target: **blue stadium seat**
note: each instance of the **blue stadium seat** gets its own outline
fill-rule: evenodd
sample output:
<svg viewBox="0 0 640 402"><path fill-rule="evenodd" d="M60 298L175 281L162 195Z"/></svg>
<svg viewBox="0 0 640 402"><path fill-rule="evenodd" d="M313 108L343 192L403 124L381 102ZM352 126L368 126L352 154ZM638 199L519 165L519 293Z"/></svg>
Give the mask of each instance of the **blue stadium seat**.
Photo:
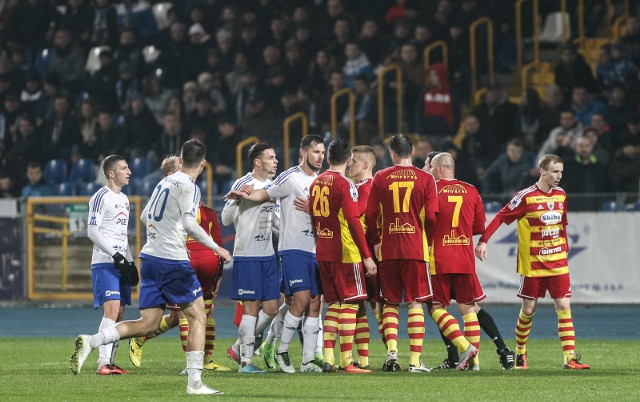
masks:
<svg viewBox="0 0 640 402"><path fill-rule="evenodd" d="M70 175L70 181L77 183L89 183L95 181L95 165L91 159L80 159L80 160L73 162Z"/></svg>
<svg viewBox="0 0 640 402"><path fill-rule="evenodd" d="M153 182L148 180L140 180L135 187L135 194L137 195L149 197L153 193L156 183Z"/></svg>
<svg viewBox="0 0 640 402"><path fill-rule="evenodd" d="M502 208L502 204L497 201L488 201L490 202L485 202L484 206L485 208L485 212L489 212L489 213L501 211L499 210Z"/></svg>
<svg viewBox="0 0 640 402"><path fill-rule="evenodd" d="M92 182L88 182L90 183L84 183L80 185L79 190L79 195L91 196L97 192L102 186L100 183Z"/></svg>
<svg viewBox="0 0 640 402"><path fill-rule="evenodd" d="M47 183L51 185L58 184L67 181L67 164L66 160L62 159L55 159L50 161L45 165L44 174L44 178Z"/></svg>
<svg viewBox="0 0 640 402"><path fill-rule="evenodd" d="M129 167L132 173L131 175L131 179L141 179L149 173L149 163L147 157L136 157L130 162Z"/></svg>
<svg viewBox="0 0 640 402"><path fill-rule="evenodd" d="M602 205L602 211L604 211L611 212L616 211L616 205L615 201L604 201Z"/></svg>
<svg viewBox="0 0 640 402"><path fill-rule="evenodd" d="M76 183L70 182L64 182L59 184L58 184L56 188L56 192L58 196L75 196L76 194Z"/></svg>
<svg viewBox="0 0 640 402"><path fill-rule="evenodd" d="M34 63L34 67L42 79L46 78L49 70L50 60L50 53L51 53L49 49L42 49L37 55Z"/></svg>

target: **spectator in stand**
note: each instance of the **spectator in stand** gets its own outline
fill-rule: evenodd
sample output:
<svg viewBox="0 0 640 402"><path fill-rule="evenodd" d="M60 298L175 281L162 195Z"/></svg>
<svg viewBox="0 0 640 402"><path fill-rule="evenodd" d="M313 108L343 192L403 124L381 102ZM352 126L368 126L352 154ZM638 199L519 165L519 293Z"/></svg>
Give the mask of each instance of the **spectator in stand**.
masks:
<svg viewBox="0 0 640 402"><path fill-rule="evenodd" d="M35 197L52 196L55 192L53 188L44 181L42 167L39 162L30 162L27 166L26 174L27 184L21 189L21 196L26 198L29 197Z"/></svg>
<svg viewBox="0 0 640 402"><path fill-rule="evenodd" d="M346 62L343 67L346 82L346 86L352 89L354 88L354 82L356 77L360 75L364 75L368 81L372 81L374 77L374 72L373 67L369 61L366 54L361 51L359 44L355 41L348 41L345 46L345 50Z"/></svg>
<svg viewBox="0 0 640 402"><path fill-rule="evenodd" d="M207 60L206 71L213 73L225 74L230 71L233 65L235 52L233 37L229 31L222 29L217 32L215 37L217 46L217 48L210 49L207 53Z"/></svg>
<svg viewBox="0 0 640 402"><path fill-rule="evenodd" d="M119 76L118 66L114 63L112 50L102 50L99 55L100 68L92 73L86 72L84 79L84 88L95 101L99 104L111 108L115 108L119 105L116 91L116 86Z"/></svg>
<svg viewBox="0 0 640 402"><path fill-rule="evenodd" d="M542 108L540 96L536 90L532 88L528 88L523 94L519 114L517 128L519 133L518 136L521 140L526 150L538 153L537 152L544 141L548 133L552 127L545 127L542 116Z"/></svg>
<svg viewBox="0 0 640 402"><path fill-rule="evenodd" d="M610 155L618 148L618 143L619 139L616 133L612 131L608 123L603 114L599 113L594 113L591 117L591 126L595 129L598 139L597 143L601 147Z"/></svg>
<svg viewBox="0 0 640 402"><path fill-rule="evenodd" d="M368 143L372 137L376 135L377 126L375 120L375 105L374 97L370 90L368 78L364 75L360 75L355 78L354 85L354 90L355 98L354 103L356 127L356 139L357 143L362 144ZM349 127L350 117L348 111L342 116L342 123L345 127Z"/></svg>
<svg viewBox="0 0 640 402"><path fill-rule="evenodd" d="M380 29L377 20L372 17L366 17L363 22L361 28L358 38L361 50L364 52L372 65L376 66L382 63L389 50L388 42L385 36L380 33Z"/></svg>
<svg viewBox="0 0 640 402"><path fill-rule="evenodd" d="M65 10L62 14L59 22L70 29L71 37L78 41L78 43L86 52L92 46L91 41L93 9L94 5L82 0L69 0L65 6Z"/></svg>
<svg viewBox="0 0 640 402"><path fill-rule="evenodd" d="M186 131L191 132L196 129L198 129L206 133L207 140L204 141L205 145L211 140L215 138L216 133L215 132L217 124L217 120L212 111L212 105L211 100L207 93L201 91L196 97L195 109L186 116Z"/></svg>
<svg viewBox="0 0 640 402"><path fill-rule="evenodd" d="M124 140L127 146L126 151L129 160L142 156L148 156L149 144L155 144L158 140L159 126L144 100L144 96L138 92L132 92L129 97L129 106L124 116Z"/></svg>
<svg viewBox="0 0 640 402"><path fill-rule="evenodd" d="M31 161L42 162L41 139L36 129L34 120L29 115L21 115L17 121L17 136L16 141L6 154L6 165L8 173L11 175L13 183L20 188L24 180L24 173L26 172L27 164Z"/></svg>
<svg viewBox="0 0 640 402"><path fill-rule="evenodd" d="M480 122L482 131L493 138L495 148L491 149L491 160L495 159L505 147L507 142L515 136L517 124L518 107L508 99L507 95L499 84L490 84L484 97L484 101L474 109L474 113Z"/></svg>
<svg viewBox="0 0 640 402"><path fill-rule="evenodd" d="M98 115L95 104L91 99L88 98L83 100L80 104L77 116L78 125L80 133L80 141L72 152L72 154L80 155L84 158L88 158L95 159L97 156L96 142L97 142Z"/></svg>
<svg viewBox="0 0 640 402"><path fill-rule="evenodd" d="M191 25L188 31L189 40L188 53L185 55L188 60L188 77L193 80L199 74L207 69L207 56L208 50L214 46L211 35L208 34L200 23L196 23Z"/></svg>
<svg viewBox="0 0 640 402"><path fill-rule="evenodd" d="M277 13L273 15L269 26L270 30L267 42L272 45L279 48L283 48L288 36L286 31L287 25L287 21L284 15Z"/></svg>
<svg viewBox="0 0 640 402"><path fill-rule="evenodd" d="M221 195L225 191L224 184L230 180L234 179L236 174L236 154L235 150L242 137L234 120L228 116L222 116L217 125L217 136L209 150L209 157L214 170L214 192ZM232 153L228 150L234 150Z"/></svg>
<svg viewBox="0 0 640 402"><path fill-rule="evenodd" d="M485 194L499 194L506 197L511 197L520 189L529 185L534 181L529 172L534 168L532 155L528 151L524 149L523 144L520 139L511 139L507 144L506 152L493 162L486 170L482 179L482 189Z"/></svg>
<svg viewBox="0 0 640 402"><path fill-rule="evenodd" d="M638 202L637 194L640 190L640 144L631 142L627 142L622 144L621 148L617 150L613 157L609 171L611 179L613 180L613 189L617 192L627 193L625 198L625 202Z"/></svg>
<svg viewBox="0 0 640 402"><path fill-rule="evenodd" d="M597 88L597 84L594 78L590 67L586 62L583 56L577 52L576 48L572 45L565 45L561 50L559 59L554 68L555 82L562 90L565 99L570 99L574 87L580 86L586 88L589 93L594 93Z"/></svg>
<svg viewBox="0 0 640 402"><path fill-rule="evenodd" d="M480 185L481 184L477 174L476 168L472 162L461 155L458 146L454 142L450 141L442 145L439 149L450 154L453 158L455 162L457 179L472 184L477 188L481 188Z"/></svg>
<svg viewBox="0 0 640 402"><path fill-rule="evenodd" d="M28 70L25 75L25 85L20 94L21 107L24 112L36 118L42 102L44 93L42 87L42 83L38 73L34 70Z"/></svg>
<svg viewBox="0 0 640 402"><path fill-rule="evenodd" d="M293 39L297 42L300 53L300 58L302 62L307 63L319 49L318 38L314 35L312 35L311 28L308 21L302 21L296 25L294 31L293 35Z"/></svg>
<svg viewBox="0 0 640 402"><path fill-rule="evenodd" d="M634 115L634 105L630 102L627 101L627 88L621 83L616 82L611 85L608 92L608 100L606 117L606 121L608 122L615 137L619 137L626 128L626 123L630 116Z"/></svg>
<svg viewBox="0 0 640 402"><path fill-rule="evenodd" d="M0 111L0 137L6 148L10 148L15 141L17 134L17 120L20 115L25 112L21 106L21 102L19 96L15 93L8 93L5 97L2 103L2 108Z"/></svg>
<svg viewBox="0 0 640 402"><path fill-rule="evenodd" d="M425 78L424 67L415 45L411 43L404 43L400 49L399 56L396 63L402 68L403 83L404 109L407 116L411 114L411 108L418 103L421 90L425 84ZM416 127L410 127L416 131L422 127L421 126ZM389 83L394 85L394 82Z"/></svg>
<svg viewBox="0 0 640 402"><path fill-rule="evenodd" d="M241 85L239 91L235 96L235 110L236 120L239 125L243 124L248 112L249 99L259 91L257 83L257 75L251 70L248 69L242 73L240 81Z"/></svg>
<svg viewBox="0 0 640 402"><path fill-rule="evenodd" d="M601 46L596 71L596 75L600 88L604 90L616 82L629 84L634 81L639 68L627 57L623 53L620 45L614 45L606 44Z"/></svg>
<svg viewBox="0 0 640 402"><path fill-rule="evenodd" d="M344 65L345 61L345 50L346 44L351 37L351 25L349 19L345 17L337 17L333 24L333 35L327 42L324 47L335 60L337 61L338 65Z"/></svg>
<svg viewBox="0 0 640 402"><path fill-rule="evenodd" d="M457 103L449 87L449 82L447 76L447 72L443 64L437 63L430 66L427 76L427 86L419 100L418 105L419 109L416 113L416 127L420 128L419 132L432 137L439 137L445 139L452 136L457 128L457 124L459 117L459 112Z"/></svg>
<svg viewBox="0 0 640 402"><path fill-rule="evenodd" d="M45 160L56 159L64 159L68 160L71 154L71 150L72 146L79 144L81 140L78 123L70 107L67 93L63 91L58 91L55 96L54 107L54 114L49 120L44 122L43 138L41 147Z"/></svg>
<svg viewBox="0 0 640 402"><path fill-rule="evenodd" d="M84 72L86 56L80 47L74 43L69 28L62 26L56 30L54 40L54 46L50 52L50 56L48 74L55 73L60 77L60 81L63 86L70 90L73 95L80 91L81 82Z"/></svg>
<svg viewBox="0 0 640 402"><path fill-rule="evenodd" d="M263 95L258 92L252 95L248 101L247 114L242 124L243 131L250 135L258 136L262 142L266 142L272 144L277 145L276 149L282 150L282 121L278 119L275 113L272 109L266 108L265 103L265 99ZM292 137L292 144L296 143ZM283 154L280 151L276 154Z"/></svg>
<svg viewBox="0 0 640 402"><path fill-rule="evenodd" d="M451 80L451 85L457 97L464 100L469 99L472 94L470 92L470 69L468 59L469 50L468 35L465 35L465 27L460 24L456 19L450 23L446 40L448 48L448 63ZM484 65L484 61L482 58L482 52L479 52L479 61L480 65ZM481 49L483 45L476 45Z"/></svg>
<svg viewBox="0 0 640 402"><path fill-rule="evenodd" d="M316 94L323 92L327 84L330 80L333 71L337 71L337 65L335 59L325 50L321 49L316 52L313 60L309 64L307 70L307 76L306 83L312 90Z"/></svg>
<svg viewBox="0 0 640 402"><path fill-rule="evenodd" d="M118 80L115 85L115 89L118 103L118 110L125 112L129 105L128 105L130 94L141 90L141 82L137 77L137 73L134 66L129 62L121 62L118 68Z"/></svg>
<svg viewBox="0 0 640 402"><path fill-rule="evenodd" d="M158 123L161 124L163 120L163 116L166 106L171 95L171 91L165 88L162 80L162 76L155 73L152 73L143 79L142 84L142 92L144 95L144 101L155 118Z"/></svg>
<svg viewBox="0 0 640 402"><path fill-rule="evenodd" d="M157 45L160 50L159 63L160 67L164 70L165 74L167 87L174 89L178 88L188 79L195 79L195 77L189 77L189 69L190 57L189 50L190 46L187 38L185 25L181 22L174 22L170 27L170 36L169 40L163 41Z"/></svg>
<svg viewBox="0 0 640 402"><path fill-rule="evenodd" d="M13 180L11 176L8 172L4 171L0 171L0 198L13 198L17 197L21 194L18 189L14 184Z"/></svg>
<svg viewBox="0 0 640 402"><path fill-rule="evenodd" d="M640 145L640 114L635 114L627 119L627 128L620 137L620 144L631 144Z"/></svg>
<svg viewBox="0 0 640 402"><path fill-rule="evenodd" d="M153 146L155 152L157 157L161 158L167 155L176 155L180 153L181 146L185 141L187 136L184 130L182 123L176 114L171 112L166 112L163 117L162 131L157 142Z"/></svg>
<svg viewBox="0 0 640 402"><path fill-rule="evenodd" d="M585 136L581 136L576 140L575 151L574 155L568 154L564 159L565 170L563 179L565 192L569 194L585 194L585 196L580 198L575 197L572 206L572 210L599 210L602 204L603 199L592 196L595 194L606 193L612 191L612 183L608 175L606 167L601 163L593 153L593 144L591 140Z"/></svg>
<svg viewBox="0 0 640 402"><path fill-rule="evenodd" d="M16 7L12 9L13 30L13 34L20 40L34 50L38 50L47 46L47 43L51 41L52 31L52 27L60 20L60 15L53 3L43 0L31 0L29 1L22 1L14 3Z"/></svg>
<svg viewBox="0 0 640 402"><path fill-rule="evenodd" d="M120 34L117 48L114 51L113 55L115 62L119 67L123 62L128 62L140 76L143 76L145 72L145 62L142 53L142 49L138 42L136 34L133 29L123 29Z"/></svg>
<svg viewBox="0 0 640 402"><path fill-rule="evenodd" d="M495 141L488 133L483 132L482 128L478 119L475 115L471 114L463 120L463 138L460 151L461 158L466 159L475 166L478 176L484 175L484 169L495 159L488 159L492 153L491 149Z"/></svg>
<svg viewBox="0 0 640 402"><path fill-rule="evenodd" d="M92 25L90 33L90 40L93 46L109 46L113 48L117 43L117 19L116 10L109 0L96 0L93 10L93 17L89 18L88 21L92 21Z"/></svg>
<svg viewBox="0 0 640 402"><path fill-rule="evenodd" d="M552 130L538 152L538 161L544 154L554 153L559 154L553 150L559 147L573 149L576 139L582 135L583 127L580 122L576 120L575 113L570 109L564 109L560 114L560 125Z"/></svg>
<svg viewBox="0 0 640 402"><path fill-rule="evenodd" d="M577 120L584 126L591 124L591 116L596 113L603 115L606 113L606 105L596 99L588 93L586 87L577 84L572 91L572 104L571 106L575 114Z"/></svg>
<svg viewBox="0 0 640 402"><path fill-rule="evenodd" d="M583 132L583 136L588 138L592 142L593 148L593 154L597 159L603 166L608 167L610 159L610 155L609 151L602 146L599 141L599 137L598 130L593 126L587 126Z"/></svg>
<svg viewBox="0 0 640 402"><path fill-rule="evenodd" d="M412 157L412 162L415 167L421 168L425 166L425 162L430 153L434 151L432 144L426 136L422 136L414 141L414 153Z"/></svg>
<svg viewBox="0 0 640 402"><path fill-rule="evenodd" d="M435 7L429 19L428 25L431 29L436 39L446 39L449 27L453 17L454 9L452 2L449 0L438 0Z"/></svg>
<svg viewBox="0 0 640 402"><path fill-rule="evenodd" d="M629 15L625 22L625 29L626 33L618 40L617 44L620 48L622 53L630 57L633 62L636 66L640 66L640 18L636 15Z"/></svg>
<svg viewBox="0 0 640 402"><path fill-rule="evenodd" d="M306 63L301 58L301 49L295 39L290 39L285 46L284 70L286 77L286 84L293 87L298 87L302 85L306 77Z"/></svg>
<svg viewBox="0 0 640 402"><path fill-rule="evenodd" d="M541 113L542 123L545 128L543 134L546 136L549 131L560 123L560 113L566 106L563 93L559 86L555 84L550 84L545 87L544 92L544 99L541 106Z"/></svg>
<svg viewBox="0 0 640 402"><path fill-rule="evenodd" d="M325 85L322 92L319 93L316 97L317 121L322 133L328 129L331 116L330 105L330 100L333 93L344 88L345 88L345 82L344 73L340 70L335 70L331 72L329 80ZM336 106L337 116L343 116L348 109L348 101L346 96L341 96L336 102Z"/></svg>
<svg viewBox="0 0 640 402"><path fill-rule="evenodd" d="M435 41L431 31L428 26L424 23L418 23L414 28L413 34L412 41L416 47L420 55L422 55L425 48L429 45ZM440 60L430 60L430 62L443 61L439 59Z"/></svg>
<svg viewBox="0 0 640 402"><path fill-rule="evenodd" d="M113 116L110 110L105 108L101 108L98 113L96 136L96 140L94 148L94 153L96 156L96 162L100 163L107 155L120 155L125 145L124 131L121 127L114 124ZM129 147L129 141L125 144Z"/></svg>

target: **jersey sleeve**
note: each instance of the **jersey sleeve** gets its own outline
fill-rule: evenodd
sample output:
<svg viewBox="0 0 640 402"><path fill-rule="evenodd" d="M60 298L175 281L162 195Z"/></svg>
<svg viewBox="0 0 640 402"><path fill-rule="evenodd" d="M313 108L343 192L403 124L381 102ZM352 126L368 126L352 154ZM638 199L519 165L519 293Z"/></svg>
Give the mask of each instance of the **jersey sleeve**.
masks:
<svg viewBox="0 0 640 402"><path fill-rule="evenodd" d="M501 209L496 216L500 221L508 225L521 217L525 216L526 212L526 202L524 198L519 191L512 199L512 200Z"/></svg>
<svg viewBox="0 0 640 402"><path fill-rule="evenodd" d="M477 191L474 193L475 199L475 206L473 226L472 230L474 235L483 233L485 228L486 220L486 216L484 208L484 205L480 196Z"/></svg>
<svg viewBox="0 0 640 402"><path fill-rule="evenodd" d="M180 215L190 214L196 217L200 202L200 197L201 199L199 188L195 184L182 186L182 190L179 194L179 198L178 202L180 210Z"/></svg>
<svg viewBox="0 0 640 402"><path fill-rule="evenodd" d="M105 208L104 193L100 194L97 194L92 197L89 203L89 214L87 224L89 226L102 226L102 221L104 216Z"/></svg>
<svg viewBox="0 0 640 402"><path fill-rule="evenodd" d="M378 175L376 175L373 180L366 205L365 216L366 227L367 227L366 237L370 244L374 245L380 243L380 235L378 229L378 218L380 211L379 199L377 193L377 180Z"/></svg>
<svg viewBox="0 0 640 402"><path fill-rule="evenodd" d="M437 194L435 181L432 175L428 174L425 182L427 203L425 210L425 212L430 212L435 213L439 212L439 207Z"/></svg>
<svg viewBox="0 0 640 402"><path fill-rule="evenodd" d="M291 172L284 172L271 184L265 188L268 194L271 199L283 198L291 194L292 192L291 186L292 180L290 180L291 176Z"/></svg>

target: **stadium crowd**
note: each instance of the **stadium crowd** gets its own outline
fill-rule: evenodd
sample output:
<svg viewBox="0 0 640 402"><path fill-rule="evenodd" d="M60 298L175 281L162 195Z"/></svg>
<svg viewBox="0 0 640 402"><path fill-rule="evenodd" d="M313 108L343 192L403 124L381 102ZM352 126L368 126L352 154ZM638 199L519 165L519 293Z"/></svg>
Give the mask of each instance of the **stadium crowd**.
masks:
<svg viewBox="0 0 640 402"><path fill-rule="evenodd" d="M478 186L483 194L510 194L536 180L535 156L550 152L560 154L566 162L564 185L569 193L638 192L640 175L640 23L634 3L619 41L603 46L594 72L573 44L560 47L554 69L555 83L545 90L544 98L533 88L522 93L519 104L513 103L502 86L489 82L483 100L476 106L470 101L469 23L486 15L494 22L496 71L508 73L516 67L514 3L491 0L368 1L318 0L295 1L257 0L238 2L222 0L161 2L138 0L0 0L0 195L5 196L92 194L95 190L93 172L105 156L116 153L125 156L134 168L132 184L126 192L148 195L153 187L145 186L144 174L156 171L164 155L177 154L183 141L193 137L205 142L214 171L216 194L222 194L236 174L235 147L240 140L254 135L276 147L277 154L283 154L282 121L299 110L308 114L311 133L326 133L330 128L330 97L344 87L354 90L357 143L373 145L384 159L386 152L378 134L376 70L394 62L403 72L403 128L417 140L416 164L421 167L427 154L434 149L454 154L459 178ZM594 38L607 22L603 16L604 0L585 1L585 31ZM435 55L426 74L422 58L425 46L443 39L449 46L448 69ZM340 134L345 137L350 121L346 96L336 102ZM394 132L395 107L386 107L384 132ZM386 82L387 106L392 105L395 83L389 78ZM63 172L47 182L43 179L53 169L52 164ZM546 14L559 5L542 2L541 13ZM465 139L453 142L460 125ZM379 169L390 162L379 160Z"/></svg>

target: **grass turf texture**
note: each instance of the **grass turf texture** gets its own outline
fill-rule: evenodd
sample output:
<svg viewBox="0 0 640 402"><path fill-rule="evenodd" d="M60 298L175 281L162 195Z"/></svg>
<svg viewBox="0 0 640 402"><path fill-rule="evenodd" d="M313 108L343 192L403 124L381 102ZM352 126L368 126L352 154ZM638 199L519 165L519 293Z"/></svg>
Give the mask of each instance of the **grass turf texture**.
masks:
<svg viewBox="0 0 640 402"><path fill-rule="evenodd" d="M640 345L639 341L578 340L578 351L584 354L584 361L592 365L592 370L578 372L563 370L560 343L557 339L530 340L528 348L530 369L526 371L502 371L492 343L483 337L480 355L481 372L456 372L452 370L439 370L424 374L400 373L385 373L380 370L386 353L377 336L370 345L370 361L376 372L370 375L326 374L287 374L276 372L267 375L210 372L203 373L205 383L226 393L219 399L232 400L354 400L375 401L398 400L528 400L532 401L637 400L640 370L633 353ZM186 378L177 374L185 367L185 359L175 334L148 341L144 348L142 368L134 368L128 360L128 341L121 342L116 363L135 374L123 376L99 376L95 374L97 350L93 351L79 375L73 375L69 369L69 358L73 351L74 339L54 338L0 338L0 400L67 400L71 401L124 400L174 400L185 397ZM446 356L441 340L427 340L422 358L427 367L436 366ZM224 356L231 339L218 339L215 355L217 362L237 369L237 364ZM291 347L292 364L299 369L300 343L295 339ZM408 340L400 340L400 364L407 369ZM264 368L262 357L254 357L254 363Z"/></svg>

